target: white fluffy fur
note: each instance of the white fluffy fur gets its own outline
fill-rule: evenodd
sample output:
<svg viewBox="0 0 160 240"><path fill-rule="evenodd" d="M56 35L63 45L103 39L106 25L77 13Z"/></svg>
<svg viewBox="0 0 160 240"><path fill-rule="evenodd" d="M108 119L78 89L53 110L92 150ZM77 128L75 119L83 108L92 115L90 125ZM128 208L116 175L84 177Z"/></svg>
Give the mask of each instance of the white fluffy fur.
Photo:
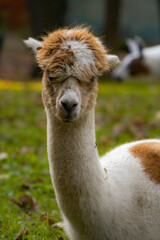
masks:
<svg viewBox="0 0 160 240"><path fill-rule="evenodd" d="M75 76L82 81L86 81L86 71L88 71L89 72L96 76L98 73L97 69L95 65L95 57L93 53L89 48L89 47L85 42L81 42L74 40L68 40L63 43L63 48L66 49L71 48L71 49L74 53L74 63L72 67L71 69L71 67L67 65L66 68L66 76ZM90 68L92 68L92 73L90 70Z"/></svg>
<svg viewBox="0 0 160 240"><path fill-rule="evenodd" d="M64 49L68 49L70 47L74 53L75 59L75 60L78 64L79 65L83 68L86 65L88 69L92 64L94 67L95 63L94 61L95 59L93 53L89 48L89 47L85 42L81 42L74 40L68 40L64 42Z"/></svg>
<svg viewBox="0 0 160 240"><path fill-rule="evenodd" d="M110 152L100 159L99 159L95 143L94 110L85 116L77 125L73 124L62 127L58 120L46 109L47 119L48 152L50 167L50 171L58 203L63 216L65 229L71 240L143 240L159 240L160 230L160 187L153 182L145 175L138 159L133 157L129 151L130 147L141 142L136 142L123 145ZM153 141L160 142L159 140L148 140Z"/></svg>
<svg viewBox="0 0 160 240"><path fill-rule="evenodd" d="M106 57L111 69L113 69L120 64L120 60L119 60L118 56L109 54L109 55L106 56Z"/></svg>

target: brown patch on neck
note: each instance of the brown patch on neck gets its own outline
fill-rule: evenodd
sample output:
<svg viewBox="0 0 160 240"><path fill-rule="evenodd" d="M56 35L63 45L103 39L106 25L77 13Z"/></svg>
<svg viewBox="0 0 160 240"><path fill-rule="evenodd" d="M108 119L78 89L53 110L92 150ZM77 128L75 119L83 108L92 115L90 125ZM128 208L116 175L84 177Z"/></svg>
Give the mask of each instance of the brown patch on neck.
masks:
<svg viewBox="0 0 160 240"><path fill-rule="evenodd" d="M160 143L156 142L143 142L145 143L141 143L130 148L129 150L132 155L137 158L140 158L140 162L143 168L145 173L149 176L151 180L158 184L160 184Z"/></svg>
<svg viewBox="0 0 160 240"><path fill-rule="evenodd" d="M134 76L140 74L149 74L150 72L149 68L143 63L143 58L138 58L140 59L136 59L132 61L131 67L130 72L131 70L131 75Z"/></svg>

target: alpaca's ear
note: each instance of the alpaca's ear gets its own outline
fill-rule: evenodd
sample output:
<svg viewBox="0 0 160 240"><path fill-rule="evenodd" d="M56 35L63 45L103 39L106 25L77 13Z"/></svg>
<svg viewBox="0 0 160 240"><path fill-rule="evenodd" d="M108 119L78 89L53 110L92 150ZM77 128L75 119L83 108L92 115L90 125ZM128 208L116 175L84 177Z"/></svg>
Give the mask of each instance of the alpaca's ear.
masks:
<svg viewBox="0 0 160 240"><path fill-rule="evenodd" d="M29 40L24 40L24 42L26 45L34 50L34 52L37 52L37 50L41 49L43 46L42 42L32 38L27 39Z"/></svg>
<svg viewBox="0 0 160 240"><path fill-rule="evenodd" d="M117 67L120 63L120 60L118 56L114 55L107 55L106 57L110 67L110 70L112 70Z"/></svg>

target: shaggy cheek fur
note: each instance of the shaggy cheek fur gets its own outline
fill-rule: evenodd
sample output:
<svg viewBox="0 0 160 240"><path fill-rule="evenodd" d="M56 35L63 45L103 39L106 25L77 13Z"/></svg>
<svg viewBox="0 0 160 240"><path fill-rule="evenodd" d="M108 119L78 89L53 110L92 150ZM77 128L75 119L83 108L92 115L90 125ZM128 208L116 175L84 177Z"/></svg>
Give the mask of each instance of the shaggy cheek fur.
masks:
<svg viewBox="0 0 160 240"><path fill-rule="evenodd" d="M82 106L82 112L90 111L90 110L94 108L96 104L96 100L98 87L98 81L96 80L95 79L93 83L86 84L88 85L85 84L85 86L82 92L82 97L83 101Z"/></svg>
<svg viewBox="0 0 160 240"><path fill-rule="evenodd" d="M51 112L55 114L56 110L56 101L58 92L58 88L52 83L50 83L48 79L44 76L42 82L42 96L43 102L46 108Z"/></svg>

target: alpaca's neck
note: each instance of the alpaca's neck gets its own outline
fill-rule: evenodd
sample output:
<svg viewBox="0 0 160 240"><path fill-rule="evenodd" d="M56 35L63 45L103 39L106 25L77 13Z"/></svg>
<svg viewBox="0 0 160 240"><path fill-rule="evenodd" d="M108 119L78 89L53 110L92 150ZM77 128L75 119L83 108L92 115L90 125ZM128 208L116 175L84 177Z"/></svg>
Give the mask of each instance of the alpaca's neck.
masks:
<svg viewBox="0 0 160 240"><path fill-rule="evenodd" d="M50 166L50 170L53 182L57 196L59 204L65 212L65 202L68 206L70 200L74 199L75 204L79 204L78 202L81 196L87 196L97 194L104 179L103 172L98 159L98 155L96 146L95 135L94 112L91 112L80 120L78 120L72 123L63 123L54 117L47 111L47 123L48 145L48 153ZM91 187L92 192L88 191ZM98 189L96 189L96 185Z"/></svg>

